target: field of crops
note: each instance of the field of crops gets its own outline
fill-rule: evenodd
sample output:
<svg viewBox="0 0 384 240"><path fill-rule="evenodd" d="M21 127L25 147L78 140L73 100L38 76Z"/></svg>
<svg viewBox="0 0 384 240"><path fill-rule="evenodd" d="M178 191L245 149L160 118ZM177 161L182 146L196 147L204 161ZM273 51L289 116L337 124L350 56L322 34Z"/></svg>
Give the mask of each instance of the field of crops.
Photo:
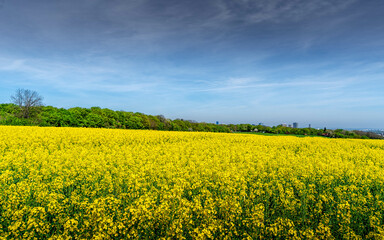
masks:
<svg viewBox="0 0 384 240"><path fill-rule="evenodd" d="M239 238L258 239L268 238L283 239L344 239L363 238L382 239L384 234L384 140L352 140L317 138L301 138L290 136L271 136L207 133L65 128L7 127L0 126L0 238L17 239L43 238L60 239L115 239L160 238L185 239Z"/></svg>

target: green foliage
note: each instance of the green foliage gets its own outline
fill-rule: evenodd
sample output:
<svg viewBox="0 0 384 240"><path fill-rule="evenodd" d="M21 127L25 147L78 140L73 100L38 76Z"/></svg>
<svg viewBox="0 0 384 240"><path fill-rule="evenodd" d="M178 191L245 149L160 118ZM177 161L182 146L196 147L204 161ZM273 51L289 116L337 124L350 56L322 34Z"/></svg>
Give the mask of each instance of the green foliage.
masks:
<svg viewBox="0 0 384 240"><path fill-rule="evenodd" d="M109 109L97 107L85 108L78 107L67 109L48 106L41 106L34 116L28 119L20 117L20 108L14 104L0 104L0 125L7 125L45 126L64 127L118 128L125 129L145 129L175 131L189 131L212 132L252 132L274 134L284 134L317 136L321 136L335 138L371 138L378 139L383 138L379 135L360 131L347 131L342 129L330 130L325 128L320 130L312 128L293 128L281 126L268 127L268 126L245 124L228 124L230 125L207 123L200 123L190 120L177 119L173 120L167 119L162 115L154 116L136 112L114 111Z"/></svg>

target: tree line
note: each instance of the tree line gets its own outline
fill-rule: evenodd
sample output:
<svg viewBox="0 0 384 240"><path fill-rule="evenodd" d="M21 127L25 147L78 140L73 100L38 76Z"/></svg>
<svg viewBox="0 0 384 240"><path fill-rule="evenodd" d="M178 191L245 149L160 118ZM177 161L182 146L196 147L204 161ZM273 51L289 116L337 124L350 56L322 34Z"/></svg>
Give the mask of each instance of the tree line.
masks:
<svg viewBox="0 0 384 240"><path fill-rule="evenodd" d="M334 138L361 138L382 139L382 136L374 133L359 131L349 131L341 129L332 130L328 129L300 128L296 128L286 127L281 125L272 127L260 125L244 124L217 124L201 122L197 122L192 120L177 119L173 120L165 118L163 115L152 116L137 112L117 111L105 108L96 107L86 108L76 107L67 109L50 106L43 106L42 101L42 97L34 91L18 89L11 99L14 103L8 103L0 104L0 125L44 126L61 127L111 128L126 129L146 129L176 131L228 132L245 132L275 134L286 134L329 137Z"/></svg>
<svg viewBox="0 0 384 240"><path fill-rule="evenodd" d="M115 111L110 109L97 107L86 108L76 107L67 109L50 106L40 106L33 109L30 113L30 117L25 118L21 109L16 104L0 104L0 124L5 125L49 126L58 127L76 127L99 128L141 129L165 130L176 131L195 131L218 132L232 132L226 125L218 125L211 123L200 123L193 121L180 119L170 120L161 115L154 116L137 112Z"/></svg>
<svg viewBox="0 0 384 240"><path fill-rule="evenodd" d="M9 103L5 104L0 104L0 125L7 125L40 126L65 127L107 128L130 129L146 129L176 131L192 131L215 132L247 132L277 134L286 134L316 136L321 136L335 138L372 138L381 139L382 137L377 134L358 131L350 131L339 129L334 130L328 129L300 128L296 128L286 127L281 125L272 127L260 125L244 124L216 124L180 119L171 120L166 118L162 115L153 116L137 112L117 111L105 108L96 107L86 108L76 107L67 109L50 106L41 106L30 109L27 118L20 107L15 104Z"/></svg>

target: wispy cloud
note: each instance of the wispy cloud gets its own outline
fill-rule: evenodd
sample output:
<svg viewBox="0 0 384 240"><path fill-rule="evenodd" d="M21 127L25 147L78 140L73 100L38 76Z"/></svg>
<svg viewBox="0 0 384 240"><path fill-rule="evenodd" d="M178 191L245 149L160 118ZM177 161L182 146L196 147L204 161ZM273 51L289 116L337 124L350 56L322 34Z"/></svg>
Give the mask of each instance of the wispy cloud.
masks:
<svg viewBox="0 0 384 240"><path fill-rule="evenodd" d="M8 59L0 58L0 72L9 72L22 74L28 78L24 79L20 79L16 81L13 79L3 79L2 81L7 82L10 84L22 86L23 85L49 86L61 91L71 91L75 90L86 91L126 92L137 91L147 91L156 86L157 83L139 82L134 79L127 79L124 74L120 69L104 67L99 65L89 65L77 63L57 62L48 61L41 59Z"/></svg>
<svg viewBox="0 0 384 240"><path fill-rule="evenodd" d="M291 87L301 89L299 88L322 90L330 90L339 89L348 86L348 83L355 81L351 78L343 79L336 79L325 81L324 82L323 77L304 77L306 78L293 79L286 81L278 82L274 82L266 80L258 79L254 80L251 78L231 78L226 81L213 83L209 86L201 89L196 89L196 91L209 92L221 92L246 91L262 90L266 91L270 91L277 90L282 88Z"/></svg>
<svg viewBox="0 0 384 240"><path fill-rule="evenodd" d="M221 11L223 16L227 16L224 19L228 21L241 20L245 23L250 24L259 23L269 21L275 22L292 21L298 21L308 17L325 15L342 10L354 3L357 0L352 0L344 1L340 0L336 1L316 1L296 0L292 1L276 0L265 1L253 0L242 0L238 1L222 0L216 1L216 5Z"/></svg>
<svg viewBox="0 0 384 240"><path fill-rule="evenodd" d="M140 1L125 1L121 0L113 1L63 1L58 4L54 2L39 1L26 1L15 0L15 2L6 2L0 18L0 32L5 35L3 41L14 39L19 39L19 46L32 45L56 52L61 50L82 51L90 51L102 53L116 51L124 51L136 54L154 53L166 51L176 51L194 46L199 46L203 43L214 43L211 47L223 42L231 42L235 28L240 30L250 25L259 24L260 32L264 31L263 23L286 23L292 21L301 21L316 15L325 15L340 11L353 4L354 0L338 1L297 0L293 1L275 0L268 1L252 0L245 0L235 1L229 0L199 1L172 1L162 2L146 0ZM16 3L24 4L24 8L16 8Z"/></svg>

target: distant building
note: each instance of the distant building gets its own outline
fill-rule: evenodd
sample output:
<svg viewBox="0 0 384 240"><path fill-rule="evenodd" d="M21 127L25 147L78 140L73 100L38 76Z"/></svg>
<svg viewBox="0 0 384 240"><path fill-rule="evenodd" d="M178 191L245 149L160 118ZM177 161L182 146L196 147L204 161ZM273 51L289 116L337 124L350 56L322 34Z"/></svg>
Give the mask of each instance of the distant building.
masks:
<svg viewBox="0 0 384 240"><path fill-rule="evenodd" d="M219 125L219 121L216 121L216 125Z"/></svg>
<svg viewBox="0 0 384 240"><path fill-rule="evenodd" d="M282 123L281 126L283 127L287 127L287 124L286 123Z"/></svg>
<svg viewBox="0 0 384 240"><path fill-rule="evenodd" d="M287 127L292 128L292 125L290 124L287 125L289 126Z"/></svg>
<svg viewBox="0 0 384 240"><path fill-rule="evenodd" d="M311 124L309 124L309 128L311 128Z"/></svg>
<svg viewBox="0 0 384 240"><path fill-rule="evenodd" d="M264 123L259 123L258 125L264 126Z"/></svg>
<svg viewBox="0 0 384 240"><path fill-rule="evenodd" d="M296 122L293 123L293 128L298 128L298 123Z"/></svg>

